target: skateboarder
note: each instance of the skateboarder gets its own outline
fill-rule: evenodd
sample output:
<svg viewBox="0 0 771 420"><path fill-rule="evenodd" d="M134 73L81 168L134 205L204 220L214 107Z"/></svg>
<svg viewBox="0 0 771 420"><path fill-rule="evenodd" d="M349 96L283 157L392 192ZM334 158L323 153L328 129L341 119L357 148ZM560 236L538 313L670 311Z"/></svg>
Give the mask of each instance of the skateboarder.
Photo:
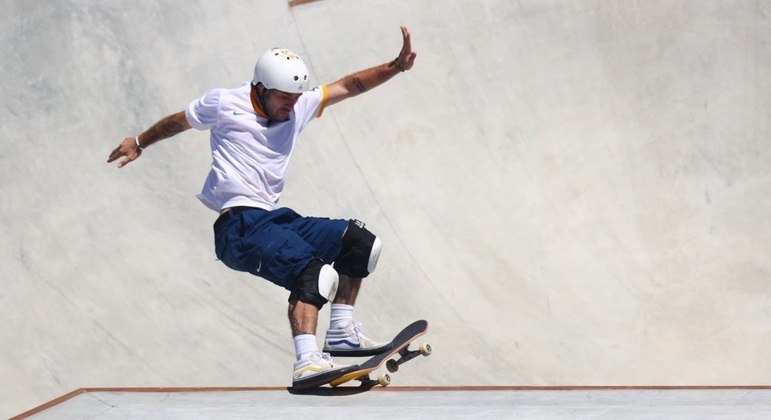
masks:
<svg viewBox="0 0 771 420"><path fill-rule="evenodd" d="M278 208L278 203L298 135L311 120L320 116L325 108L378 86L400 73L413 68L416 55L412 50L409 31L402 26L403 47L396 58L384 64L354 73L332 83L309 90L309 72L302 59L288 49L276 48L266 51L257 59L251 83L232 89L214 89L190 103L185 110L165 117L139 135L125 138L109 156L108 162L119 160L118 167L122 167L138 158L148 146L191 128L210 131L212 166L198 199L220 214L214 224L215 251L218 259L231 268L261 277L290 291L288 314L295 347L294 381L342 368L326 352L374 352L387 345L368 338L353 319L353 308L363 280L376 268L382 242L359 221L302 216L288 208ZM332 300L330 325L325 338L324 353L319 351L316 336L318 310Z"/></svg>

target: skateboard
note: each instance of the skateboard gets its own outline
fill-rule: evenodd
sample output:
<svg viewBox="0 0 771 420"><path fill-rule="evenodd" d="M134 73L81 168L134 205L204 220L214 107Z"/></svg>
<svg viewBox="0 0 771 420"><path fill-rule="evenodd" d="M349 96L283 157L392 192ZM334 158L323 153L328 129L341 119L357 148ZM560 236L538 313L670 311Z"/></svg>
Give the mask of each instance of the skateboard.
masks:
<svg viewBox="0 0 771 420"><path fill-rule="evenodd" d="M353 380L359 381L361 387L371 387L376 385L385 386L390 385L390 376L386 373L379 375L377 379L372 379L369 374L376 370L385 362L388 371L392 373L398 371L400 365L418 356L429 356L432 352L431 346L426 343L421 344L416 351L408 348L413 341L427 333L429 324L423 319L412 323L399 332L392 341L390 349L382 353L375 355L360 365L357 370L343 374L328 382L333 388Z"/></svg>
<svg viewBox="0 0 771 420"><path fill-rule="evenodd" d="M294 384L292 391L305 391L319 388L327 384L335 388L349 381L358 380L361 388L370 388L377 385L386 386L390 385L390 376L386 373L379 375L377 379L372 379L369 374L376 370L385 363L388 371L392 373L398 371L400 365L420 355L429 356L432 351L430 344L421 344L417 350L412 350L408 347L414 340L426 334L428 330L428 323L424 319L414 322L406 327L394 337L388 350L374 356L359 365L352 365L311 378L305 382Z"/></svg>

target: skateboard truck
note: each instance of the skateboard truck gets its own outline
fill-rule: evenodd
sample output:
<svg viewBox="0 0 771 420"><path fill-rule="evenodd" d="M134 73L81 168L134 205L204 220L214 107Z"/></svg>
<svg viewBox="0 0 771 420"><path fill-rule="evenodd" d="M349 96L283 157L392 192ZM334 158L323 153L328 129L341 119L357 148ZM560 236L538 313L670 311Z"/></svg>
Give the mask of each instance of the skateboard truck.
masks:
<svg viewBox="0 0 771 420"><path fill-rule="evenodd" d="M429 343L424 343L420 345L418 350L410 350L408 346L398 351L399 359L389 359L386 363L386 367L389 372L393 373L398 371L400 365L420 355L424 356L428 356L433 352Z"/></svg>
<svg viewBox="0 0 771 420"><path fill-rule="evenodd" d="M369 374L362 375L362 376L355 379L360 382L360 387L367 388L371 388L375 386L379 385L383 387L390 385L391 381L390 375L386 373L382 373L375 379L371 378Z"/></svg>
<svg viewBox="0 0 771 420"><path fill-rule="evenodd" d="M418 356L428 356L433 352L429 343L424 343L420 345L418 350L410 350L408 346L403 348L398 351L399 359L388 359L385 366L389 372L394 373L398 371L400 365ZM360 382L360 387L369 388L379 385L383 387L390 385L391 381L391 376L387 373L382 373L374 380L368 373L354 379Z"/></svg>

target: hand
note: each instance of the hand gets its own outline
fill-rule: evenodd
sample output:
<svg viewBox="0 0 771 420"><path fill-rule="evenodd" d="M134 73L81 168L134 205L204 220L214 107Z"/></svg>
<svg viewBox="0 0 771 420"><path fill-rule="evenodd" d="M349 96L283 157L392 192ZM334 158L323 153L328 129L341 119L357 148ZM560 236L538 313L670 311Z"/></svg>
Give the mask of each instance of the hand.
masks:
<svg viewBox="0 0 771 420"><path fill-rule="evenodd" d="M402 26L401 30L403 38L403 46L397 58L399 66L404 71L410 70L413 67L416 56L416 52L412 51L410 36L410 33L406 27Z"/></svg>
<svg viewBox="0 0 771 420"><path fill-rule="evenodd" d="M141 150L137 147L135 137L126 137L117 148L112 151L108 158L107 163L110 163L124 156L126 158L117 163L119 168L120 168L138 158L141 154Z"/></svg>

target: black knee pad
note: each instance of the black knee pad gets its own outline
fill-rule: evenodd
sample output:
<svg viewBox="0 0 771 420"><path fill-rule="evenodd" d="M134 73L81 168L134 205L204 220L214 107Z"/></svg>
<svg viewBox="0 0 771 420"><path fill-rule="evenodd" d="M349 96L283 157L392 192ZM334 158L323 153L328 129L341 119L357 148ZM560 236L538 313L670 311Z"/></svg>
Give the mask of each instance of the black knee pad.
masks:
<svg viewBox="0 0 771 420"><path fill-rule="evenodd" d="M290 302L297 300L314 305L319 309L330 300L334 299L337 290L338 280L338 274L332 267L319 260L313 260L308 265L301 275L296 281L289 298Z"/></svg>
<svg viewBox="0 0 771 420"><path fill-rule="evenodd" d="M345 233L342 239L342 248L340 254L334 264L335 268L339 273L352 277L362 278L366 277L375 269L380 253L382 246L380 239L375 235L366 229L363 222L356 220L351 220Z"/></svg>

